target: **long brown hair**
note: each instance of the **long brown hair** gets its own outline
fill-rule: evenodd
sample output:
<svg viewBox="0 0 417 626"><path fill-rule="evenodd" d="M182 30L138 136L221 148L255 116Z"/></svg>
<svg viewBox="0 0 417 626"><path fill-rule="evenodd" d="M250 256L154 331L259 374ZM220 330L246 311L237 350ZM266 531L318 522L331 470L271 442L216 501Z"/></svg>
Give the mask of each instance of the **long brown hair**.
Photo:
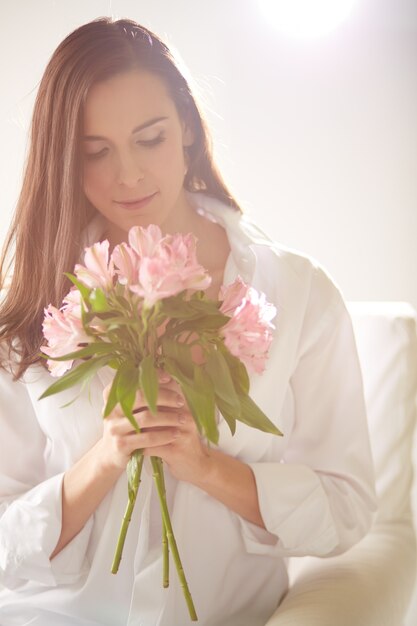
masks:
<svg viewBox="0 0 417 626"><path fill-rule="evenodd" d="M15 378L20 378L30 364L43 361L38 354L43 341L41 324L45 307L50 303L59 306L70 285L63 272L72 271L81 251L81 234L95 212L85 197L82 187L82 160L81 145L83 106L91 86L118 73L137 68L157 74L165 83L181 117L194 131L194 143L186 149L188 166L184 187L190 191L203 191L237 210L241 209L227 188L213 162L207 128L189 85L179 69L169 49L154 33L130 20L113 21L109 18L100 18L82 26L66 37L51 57L40 84L32 118L31 139L20 196L0 261L0 289L6 293L0 305L0 341L19 357ZM10 285L6 286L6 278L12 268L13 272Z"/></svg>

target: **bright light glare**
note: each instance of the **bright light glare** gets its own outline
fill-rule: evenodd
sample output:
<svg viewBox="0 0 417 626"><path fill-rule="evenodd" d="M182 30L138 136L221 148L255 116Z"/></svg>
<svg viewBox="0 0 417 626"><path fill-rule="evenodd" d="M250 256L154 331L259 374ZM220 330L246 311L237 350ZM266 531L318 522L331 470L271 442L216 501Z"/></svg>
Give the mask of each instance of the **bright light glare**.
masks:
<svg viewBox="0 0 417 626"><path fill-rule="evenodd" d="M357 0L259 0L260 6L268 20L279 30L294 37L316 37L328 33L339 25L349 14Z"/></svg>

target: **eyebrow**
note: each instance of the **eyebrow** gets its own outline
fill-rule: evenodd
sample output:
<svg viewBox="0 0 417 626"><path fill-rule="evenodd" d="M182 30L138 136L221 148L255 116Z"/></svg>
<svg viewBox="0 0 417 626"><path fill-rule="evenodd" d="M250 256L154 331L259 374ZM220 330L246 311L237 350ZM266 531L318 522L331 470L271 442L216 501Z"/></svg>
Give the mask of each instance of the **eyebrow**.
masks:
<svg viewBox="0 0 417 626"><path fill-rule="evenodd" d="M153 118L134 128L131 134L134 134L159 122L168 119L168 117L156 117L158 118ZM95 135L87 135L83 137L84 141L90 141L107 140L107 138L103 136Z"/></svg>

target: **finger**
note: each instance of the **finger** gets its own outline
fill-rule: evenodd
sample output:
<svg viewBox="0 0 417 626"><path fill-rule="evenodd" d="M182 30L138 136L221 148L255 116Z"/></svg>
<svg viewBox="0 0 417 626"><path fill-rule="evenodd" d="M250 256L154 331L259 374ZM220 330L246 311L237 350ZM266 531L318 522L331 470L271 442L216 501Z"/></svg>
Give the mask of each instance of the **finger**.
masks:
<svg viewBox="0 0 417 626"><path fill-rule="evenodd" d="M165 382L165 380L160 382L161 387L169 388L170 389L179 393L181 393L181 389L179 384L171 376L167 375L169 377L169 381L168 378Z"/></svg>
<svg viewBox="0 0 417 626"><path fill-rule="evenodd" d="M153 448L167 445L172 443L177 440L181 433L178 428L164 428L162 429L151 429L139 434L135 433L124 437L120 439L119 445L124 446L126 450L129 450L129 454L134 450L138 449Z"/></svg>
<svg viewBox="0 0 417 626"><path fill-rule="evenodd" d="M145 429L171 427L175 426L180 427L188 422L186 412L180 411L169 411L159 410L155 415L148 411L143 411L136 416L137 422L141 430Z"/></svg>
<svg viewBox="0 0 417 626"><path fill-rule="evenodd" d="M170 375L162 370L157 370L158 381L160 385L167 385L171 383L171 385L173 381ZM106 385L103 390L103 397L104 403L106 403L112 387L113 383L113 381L112 381Z"/></svg>
<svg viewBox="0 0 417 626"><path fill-rule="evenodd" d="M106 432L113 436L124 436L131 433L138 433L138 431L134 429L131 423L125 416L110 416L105 419L105 425L104 427ZM117 417L117 419L113 418Z"/></svg>
<svg viewBox="0 0 417 626"><path fill-rule="evenodd" d="M161 386L158 393L157 404L158 408L162 408L176 410L181 409L186 406L185 399L181 393L166 386ZM133 413L140 413L140 412L148 409L148 406L141 393L142 392L137 392L134 406Z"/></svg>
<svg viewBox="0 0 417 626"><path fill-rule="evenodd" d="M160 384L161 388L163 386L175 391L176 391L181 394L181 389L179 384L177 382L170 374L163 370L158 370L158 380Z"/></svg>
<svg viewBox="0 0 417 626"><path fill-rule="evenodd" d="M163 385L166 384L164 385L175 383L172 378L166 371L159 369L157 372L158 382ZM109 383L108 383L103 390L103 398L106 403L113 383L113 381Z"/></svg>
<svg viewBox="0 0 417 626"><path fill-rule="evenodd" d="M124 413L120 405L121 404L117 404L112 410L104 419L107 420L112 420L116 418L119 420L125 417ZM103 408L103 414L104 412L104 406Z"/></svg>
<svg viewBox="0 0 417 626"><path fill-rule="evenodd" d="M160 384L167 384L172 382L172 378L171 377L166 371L159 369L157 372L158 380Z"/></svg>
<svg viewBox="0 0 417 626"><path fill-rule="evenodd" d="M149 411L144 411L136 415L136 421L141 431L152 429L157 429L175 427L180 428L189 426L194 424L193 418L187 412L159 411L154 415ZM131 422L125 416L121 416L117 419L111 419L106 425L106 430L111 434L115 436L138 432L133 429Z"/></svg>
<svg viewBox="0 0 417 626"><path fill-rule="evenodd" d="M177 384L173 379L169 377L169 382L163 384L159 387L157 403L158 408L177 410L186 407L186 402ZM142 393L139 389L136 393L134 404L133 413L137 414L148 409L148 405ZM123 417L124 413L119 403L117 403L107 418ZM111 387L111 383L103 389L103 396L104 404L106 404ZM160 373L161 377L163 377L163 373Z"/></svg>

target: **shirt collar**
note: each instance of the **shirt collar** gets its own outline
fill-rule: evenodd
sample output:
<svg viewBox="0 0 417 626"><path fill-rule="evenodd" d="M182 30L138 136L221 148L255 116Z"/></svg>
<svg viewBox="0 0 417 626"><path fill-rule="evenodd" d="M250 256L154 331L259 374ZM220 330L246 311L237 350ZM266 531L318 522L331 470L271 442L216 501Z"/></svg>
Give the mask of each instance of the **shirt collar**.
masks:
<svg viewBox="0 0 417 626"><path fill-rule="evenodd" d="M229 206L217 199L200 192L187 192L190 201L192 205L199 213L221 225L225 230L228 238L232 256L236 269L236 273L240 275L244 281L250 283L254 274L256 261L256 256L252 246L257 243L265 243L268 239L245 215Z"/></svg>

